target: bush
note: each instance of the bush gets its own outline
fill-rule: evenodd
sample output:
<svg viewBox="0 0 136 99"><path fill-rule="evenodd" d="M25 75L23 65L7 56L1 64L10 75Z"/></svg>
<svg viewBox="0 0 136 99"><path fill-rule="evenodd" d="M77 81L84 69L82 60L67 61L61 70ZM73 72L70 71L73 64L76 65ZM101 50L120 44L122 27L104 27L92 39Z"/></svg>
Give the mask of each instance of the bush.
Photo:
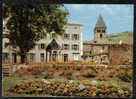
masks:
<svg viewBox="0 0 136 99"><path fill-rule="evenodd" d="M90 78L91 76L91 78L96 76L96 72L92 70L88 70L84 72L83 76L86 77Z"/></svg>
<svg viewBox="0 0 136 99"><path fill-rule="evenodd" d="M117 73L116 76L120 79L125 82L131 82L132 80L132 72L126 71L124 68L123 70L119 70L121 71Z"/></svg>

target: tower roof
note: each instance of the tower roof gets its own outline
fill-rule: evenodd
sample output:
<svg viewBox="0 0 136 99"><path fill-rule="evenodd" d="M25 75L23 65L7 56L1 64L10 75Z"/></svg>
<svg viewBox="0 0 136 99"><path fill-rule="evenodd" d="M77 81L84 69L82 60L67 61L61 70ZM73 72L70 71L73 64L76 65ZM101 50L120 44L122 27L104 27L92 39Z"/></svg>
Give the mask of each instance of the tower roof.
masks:
<svg viewBox="0 0 136 99"><path fill-rule="evenodd" d="M95 27L105 27L106 29L106 26L101 15L100 14Z"/></svg>

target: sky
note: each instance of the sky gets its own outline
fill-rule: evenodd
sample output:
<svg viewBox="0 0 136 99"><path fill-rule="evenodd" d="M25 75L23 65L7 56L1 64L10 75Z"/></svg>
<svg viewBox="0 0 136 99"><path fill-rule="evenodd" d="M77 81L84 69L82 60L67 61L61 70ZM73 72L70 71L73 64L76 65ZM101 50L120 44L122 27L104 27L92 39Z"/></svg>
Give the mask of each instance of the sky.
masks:
<svg viewBox="0 0 136 99"><path fill-rule="evenodd" d="M129 4L64 4L65 8L69 11L68 20L69 23L82 24L83 26L83 31L82 29L83 35L83 40L86 41L93 40L93 30L95 26L98 19L99 15L101 15L107 27L107 34L116 33L118 33L128 31L132 31L133 33L133 27L134 9L133 5Z"/></svg>

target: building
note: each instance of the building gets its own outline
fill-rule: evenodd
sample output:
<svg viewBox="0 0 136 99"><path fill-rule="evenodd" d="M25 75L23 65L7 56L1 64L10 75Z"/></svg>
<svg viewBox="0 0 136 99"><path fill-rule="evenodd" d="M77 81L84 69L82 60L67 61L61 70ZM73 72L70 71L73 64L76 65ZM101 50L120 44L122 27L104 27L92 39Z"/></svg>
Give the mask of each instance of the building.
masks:
<svg viewBox="0 0 136 99"><path fill-rule="evenodd" d="M82 29L82 25L78 24L73 24L67 23L69 24L65 25L66 33L62 35L59 35L55 33L47 34L44 38L37 42L36 41L36 46L31 50L28 52L27 57L27 62L46 62L57 61L61 62L70 61L77 61L81 60L81 56L83 53ZM18 49L13 46L7 46L9 41L7 34L8 34L8 31L5 26L3 30L3 41L2 50L3 50L2 54L2 59L3 63L19 63L20 61L20 56L16 54L16 50ZM3 24L5 24L6 21L5 20Z"/></svg>
<svg viewBox="0 0 136 99"><path fill-rule="evenodd" d="M83 28L81 24L69 24L65 25L66 34L65 32L63 35L59 35L55 33L47 34L44 38L37 42L36 41L36 46L31 50L28 52L27 57L27 62L43 62L43 63L55 61L59 62L74 61L87 61L96 62L102 64L122 64L127 61L130 60L132 60L133 52L133 43L132 41L128 43L128 41L121 41L118 43L114 43L109 41L107 35L107 28L101 15L100 15L96 23L94 30L94 40L90 41L84 41L83 43L82 36L82 28ZM18 56L16 52L17 48L16 48L13 46L7 46L9 41L8 36L8 31L5 26L4 28L3 35L3 43L2 47L3 52L2 59L3 63L19 63L20 61L20 56Z"/></svg>
<svg viewBox="0 0 136 99"><path fill-rule="evenodd" d="M127 60L127 57L126 56L130 56L129 59L132 60L133 49L132 42L130 43L129 44L123 41L122 41L118 43L114 43L114 44L108 40L106 32L107 30L107 28L105 24L101 15L100 15L95 26L94 31L94 40L90 41L83 42L83 51L82 60L85 61L97 62L101 64L103 63L104 64L121 64ZM124 55L125 57L123 58ZM120 56L120 61L119 59Z"/></svg>
<svg viewBox="0 0 136 99"><path fill-rule="evenodd" d="M104 62L109 63L108 56L108 47L107 42L108 44L107 36L106 34L107 28L101 16L102 15L100 15L95 26L94 31L94 40L91 41L83 42L83 57L82 55L83 60L88 61L92 61L101 62L99 63Z"/></svg>

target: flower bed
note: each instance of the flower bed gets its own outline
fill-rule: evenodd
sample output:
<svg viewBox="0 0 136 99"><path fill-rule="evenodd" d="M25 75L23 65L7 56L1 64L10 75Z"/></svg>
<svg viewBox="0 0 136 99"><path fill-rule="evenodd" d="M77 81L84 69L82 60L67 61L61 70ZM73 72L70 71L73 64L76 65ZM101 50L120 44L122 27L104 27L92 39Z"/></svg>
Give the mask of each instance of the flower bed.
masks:
<svg viewBox="0 0 136 99"><path fill-rule="evenodd" d="M39 66L32 66L25 68L21 68L21 69L17 71L13 74L10 76L17 77L41 77L46 79L57 78L66 78L70 80L84 80L88 79L89 80L97 80L104 81L115 80L113 79L118 80L126 82L132 82L132 66L106 66L108 67L100 66L95 66L97 65L91 66L78 66L74 65L70 66L62 66L55 64L51 66L46 64L47 65Z"/></svg>
<svg viewBox="0 0 136 99"><path fill-rule="evenodd" d="M19 94L25 94L29 95L33 94L38 95L36 94L41 95L45 94L51 96L82 96L99 97L131 97L132 93L132 88L131 90L130 86L125 86L121 87L116 85L110 84L104 83L106 82L101 82L85 80L80 81L76 80L57 79L52 79L48 80L42 79L43 80L39 80L31 81L27 82L18 84L13 87L9 89L9 92Z"/></svg>

